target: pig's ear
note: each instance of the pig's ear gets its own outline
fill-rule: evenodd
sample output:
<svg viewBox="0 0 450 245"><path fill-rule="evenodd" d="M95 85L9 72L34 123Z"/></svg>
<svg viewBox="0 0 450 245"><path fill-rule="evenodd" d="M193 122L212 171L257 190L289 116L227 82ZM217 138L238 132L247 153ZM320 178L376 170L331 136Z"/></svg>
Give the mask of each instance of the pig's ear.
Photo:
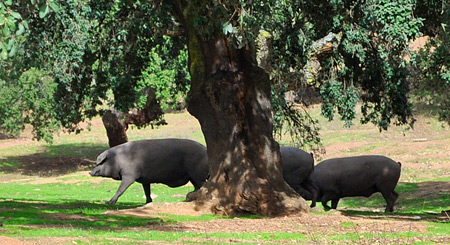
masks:
<svg viewBox="0 0 450 245"><path fill-rule="evenodd" d="M107 157L107 153L106 155L105 152L101 154L97 157L97 162L96 164L97 166L102 164L106 161Z"/></svg>

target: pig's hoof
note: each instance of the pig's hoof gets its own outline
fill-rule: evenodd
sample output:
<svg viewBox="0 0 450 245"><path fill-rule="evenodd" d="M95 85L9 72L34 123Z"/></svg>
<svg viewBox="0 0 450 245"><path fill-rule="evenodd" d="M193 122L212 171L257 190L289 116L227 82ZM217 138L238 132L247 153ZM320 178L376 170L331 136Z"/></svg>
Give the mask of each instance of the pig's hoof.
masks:
<svg viewBox="0 0 450 245"><path fill-rule="evenodd" d="M107 202L107 205L112 205L116 204L117 201L113 200L111 200Z"/></svg>

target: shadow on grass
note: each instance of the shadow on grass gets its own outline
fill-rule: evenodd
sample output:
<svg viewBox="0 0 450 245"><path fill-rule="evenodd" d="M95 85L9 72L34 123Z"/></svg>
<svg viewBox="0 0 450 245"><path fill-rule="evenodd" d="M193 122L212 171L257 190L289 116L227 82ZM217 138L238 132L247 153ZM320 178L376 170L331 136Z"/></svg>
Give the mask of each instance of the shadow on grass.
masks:
<svg viewBox="0 0 450 245"><path fill-rule="evenodd" d="M348 206L348 210L341 210L342 214L349 216L358 216L377 219L382 218L389 218L416 221L425 220L441 222L450 222L450 182L444 181L426 181L428 182L410 183L400 183L395 190L399 193L399 197L394 208L394 212L389 214L384 214L384 208L386 203L383 197L378 194L368 198L359 197L353 198L346 198L344 203ZM361 210L357 210L361 207L383 209L383 213L373 211Z"/></svg>
<svg viewBox="0 0 450 245"><path fill-rule="evenodd" d="M135 208L139 206L135 204L126 204L114 205L98 204L87 202L48 203L39 201L25 200L20 201L16 200L12 201L4 201L0 202L0 218L5 226L12 225L52 228L64 228L66 227L92 230L118 230L130 228L137 229L135 228L162 230L170 229L163 226L174 222L170 220L165 221L158 217L153 218L149 217L143 218L128 216L108 215L102 214L108 210L114 210L128 208Z"/></svg>
<svg viewBox="0 0 450 245"><path fill-rule="evenodd" d="M94 166L97 155L109 148L105 145L99 144L63 144L59 145L46 145L41 152L19 156L12 156L0 158L0 172L11 173L21 173L26 175L49 176L54 176L61 175L81 170L85 170Z"/></svg>
<svg viewBox="0 0 450 245"><path fill-rule="evenodd" d="M436 214L430 214L423 212L399 213L394 211L394 212L389 214L385 214L380 212L369 211L347 210L343 210L339 212L345 216L354 217L359 217L367 219L389 219L409 221L413 222L416 221L424 221L437 222L450 223L450 219L448 215L450 215L450 211L448 212L443 211L442 213Z"/></svg>

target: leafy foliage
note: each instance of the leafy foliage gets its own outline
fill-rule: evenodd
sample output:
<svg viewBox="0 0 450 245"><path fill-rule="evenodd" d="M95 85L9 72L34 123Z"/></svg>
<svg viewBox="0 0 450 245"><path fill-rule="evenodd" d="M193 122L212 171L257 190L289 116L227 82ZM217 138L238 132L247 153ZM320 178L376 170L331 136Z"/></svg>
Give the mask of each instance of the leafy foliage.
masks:
<svg viewBox="0 0 450 245"><path fill-rule="evenodd" d="M304 86L303 70L313 53L313 42L332 32L342 36L338 48L327 54L318 56L321 65L316 84L320 89L323 100L322 114L331 120L337 112L349 127L355 116L356 102L362 101L363 123L372 122L381 129L387 129L394 119L397 124L413 124L411 105L408 99L410 87L406 60L409 41L417 37L421 31L440 35L418 59L419 68L426 71L422 76L428 81L415 86L422 91L422 98L426 98L444 108L448 106L445 95L437 92L448 87L448 63L445 55L448 50L447 32L441 23L449 20L447 14L441 14L444 1L404 0L394 2L386 0L353 1L349 0L291 1L265 1L256 4L252 1L218 1L203 1L195 20L195 29L206 36L220 33L231 37L231 44L239 48L253 49L255 41L262 29L268 31L272 35L271 75L274 86L274 126L289 125L306 128L287 131L299 133L298 142L309 142L317 132L312 119L301 111L296 111L284 98L282 92L293 87L281 85L275 89L275 85L293 81L298 86ZM189 77L186 70L187 54L184 36L173 34L183 28L174 17L172 1L129 1L51 0L11 1L0 2L1 57L10 61L1 63L3 86L10 89L14 81L18 80L23 72L33 69L52 79L56 87L47 91L53 105L53 119L70 131L79 131L78 123L101 113L102 109L112 106L122 111L142 107L145 102L142 91L148 87L153 87L164 108L183 97L189 87ZM35 124L36 132L53 131L55 123L45 124ZM25 120L15 116L10 118L10 125ZM448 113L443 108L441 118L448 119ZM23 109L33 114L34 109ZM10 107L1 111L5 115ZM3 129L12 128L2 124ZM305 129L312 131L300 133Z"/></svg>
<svg viewBox="0 0 450 245"><path fill-rule="evenodd" d="M320 93L324 99L322 106L322 115L326 116L330 121L333 120L336 105L338 112L341 116L341 120L345 121L345 125L349 128L352 124L352 120L356 118L356 113L354 109L358 100L359 96L359 92L357 88L352 86L345 88L341 88L342 84L338 82L334 81L329 81L321 87Z"/></svg>
<svg viewBox="0 0 450 245"><path fill-rule="evenodd" d="M19 63L4 62L5 74L12 73L17 77L22 71L35 68L42 71L54 80L56 87L48 97L53 107L53 115L55 120L60 122L61 126L71 132L80 132L79 123L102 113L102 109L112 106L126 112L134 108L140 108L146 103L146 86L156 86L156 81L143 83L142 71L146 69L151 72L174 73L167 77L156 75L155 79L163 79L158 86L163 87L171 80L180 91L185 91L188 79L185 66L186 62L186 52L182 38L163 39L163 31L159 32L153 25L158 25L163 30L171 27L168 15L160 15L158 11L165 11L169 6L159 6L155 3L95 1L78 0L58 1L47 1L38 9L28 2L16 3L16 8L28 22L28 32L22 36L24 40L16 59ZM152 68L147 68L156 56L163 57L168 60L165 64L152 64ZM36 125L36 130L54 132L47 124ZM32 115L35 111L28 109ZM169 96L164 93L160 96Z"/></svg>
<svg viewBox="0 0 450 245"><path fill-rule="evenodd" d="M0 3L0 57L1 59L5 60L9 57L14 56L17 50L17 40L24 32L27 25L27 21L22 21L22 17L19 13L14 10L14 5L12 0L8 0ZM16 39L15 35L19 36L18 37Z"/></svg>
<svg viewBox="0 0 450 245"><path fill-rule="evenodd" d="M450 91L450 58L448 54L450 53L450 4L446 2L439 6L440 1L436 1L437 5L435 8L441 6L442 8L441 13L437 19L443 20L437 32L437 38L430 38L424 49L420 50L414 60L419 76L412 80L416 89L415 92L419 99L425 102L425 103L435 105L439 110L439 118L444 121L450 124L450 99L449 95Z"/></svg>
<svg viewBox="0 0 450 245"><path fill-rule="evenodd" d="M423 18L423 22L424 24L421 28L421 32L425 35L429 36L434 37L440 32L441 26L445 19L445 15L443 13L443 8L445 3L449 1L446 0L416 0L416 7L414 10L414 15Z"/></svg>
<svg viewBox="0 0 450 245"><path fill-rule="evenodd" d="M161 102L161 106L163 110L170 109L176 109L177 103L184 101L184 97L188 90L190 85L189 76L187 69L187 63L188 55L185 49L180 50L178 56L173 59L165 59L164 57L169 56L170 51L174 49L173 44L169 38L164 38L165 42L164 45L156 45L150 53L150 60L149 65L142 73L142 79L139 83L137 89L142 89L147 87L151 87L155 90L157 97ZM145 100L141 100L141 103L145 103Z"/></svg>
<svg viewBox="0 0 450 245"><path fill-rule="evenodd" d="M317 119L312 118L311 116L303 106L293 104L295 103L290 102L285 99L286 87L273 85L272 88L272 101L273 113L274 135L280 139L282 139L283 134L288 133L291 137L291 141L296 147L309 148L318 156L324 154L325 150L321 141Z"/></svg>
<svg viewBox="0 0 450 245"><path fill-rule="evenodd" d="M0 121L1 129L8 134L14 136L18 136L21 131L25 128L25 124L31 124L33 128L33 132L36 138L51 141L53 133L57 132L60 128L60 124L55 118L52 101L56 85L51 77L48 76L42 71L33 68L25 72L16 80L9 80L8 82L0 80L0 96L3 100L0 100Z"/></svg>
<svg viewBox="0 0 450 245"><path fill-rule="evenodd" d="M316 57L320 62L320 70L316 83L320 88L323 100L322 115L332 120L337 112L348 127L355 117L355 106L358 101L362 100L363 123L371 122L381 129L388 129L392 119L396 119L397 124L413 124L411 105L408 101L409 85L406 79L409 75L404 58L408 52L408 43L420 34L423 19L414 17L415 1L405 0L398 2L383 0L372 1L322 0L324 1L304 2L279 1L265 3L266 11L271 13L272 18L268 18L263 15L254 14L262 26L271 33L273 38L272 75L275 84L294 83L294 88L304 86L307 82L303 70L308 62L317 52L314 42L330 33L337 33L341 37L338 49L323 52ZM275 127L288 117L287 110L277 111L281 108L275 104ZM275 100L284 101L279 97L283 93L274 96Z"/></svg>
<svg viewBox="0 0 450 245"><path fill-rule="evenodd" d="M328 30L337 33L343 33L342 41L337 50L330 56L322 60L321 80L326 82L321 93L325 101L324 114L331 119L330 115L334 112L333 107L337 107L339 115L348 123L354 116L352 112L359 91L362 102L363 123L372 122L381 129L387 129L391 123L391 119L396 119L396 124L413 124L411 105L408 101L409 86L406 80L408 73L404 58L407 53L409 41L415 38L420 34L419 30L422 24L422 19L413 17L414 0L403 0L399 2L383 0L378 1L357 2L351 1L331 1L330 15L333 15L333 26Z"/></svg>
<svg viewBox="0 0 450 245"><path fill-rule="evenodd" d="M15 55L19 46L24 40L23 36L28 27L27 14L24 19L21 13L20 14L23 5L17 1L7 0L0 3L0 50L1 48L0 58L4 60ZM27 8L32 11L37 10L39 11L39 17L42 18L53 11L58 13L59 7L55 0L31 0Z"/></svg>

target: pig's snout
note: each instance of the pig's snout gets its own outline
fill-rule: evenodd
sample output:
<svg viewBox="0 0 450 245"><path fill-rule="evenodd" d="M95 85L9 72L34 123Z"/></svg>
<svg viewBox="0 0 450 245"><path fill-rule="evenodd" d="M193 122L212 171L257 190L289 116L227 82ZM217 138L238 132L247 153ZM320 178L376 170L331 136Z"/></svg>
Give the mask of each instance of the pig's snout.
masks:
<svg viewBox="0 0 450 245"><path fill-rule="evenodd" d="M90 172L88 173L92 176L98 176L99 174L99 170L97 169L95 169Z"/></svg>

